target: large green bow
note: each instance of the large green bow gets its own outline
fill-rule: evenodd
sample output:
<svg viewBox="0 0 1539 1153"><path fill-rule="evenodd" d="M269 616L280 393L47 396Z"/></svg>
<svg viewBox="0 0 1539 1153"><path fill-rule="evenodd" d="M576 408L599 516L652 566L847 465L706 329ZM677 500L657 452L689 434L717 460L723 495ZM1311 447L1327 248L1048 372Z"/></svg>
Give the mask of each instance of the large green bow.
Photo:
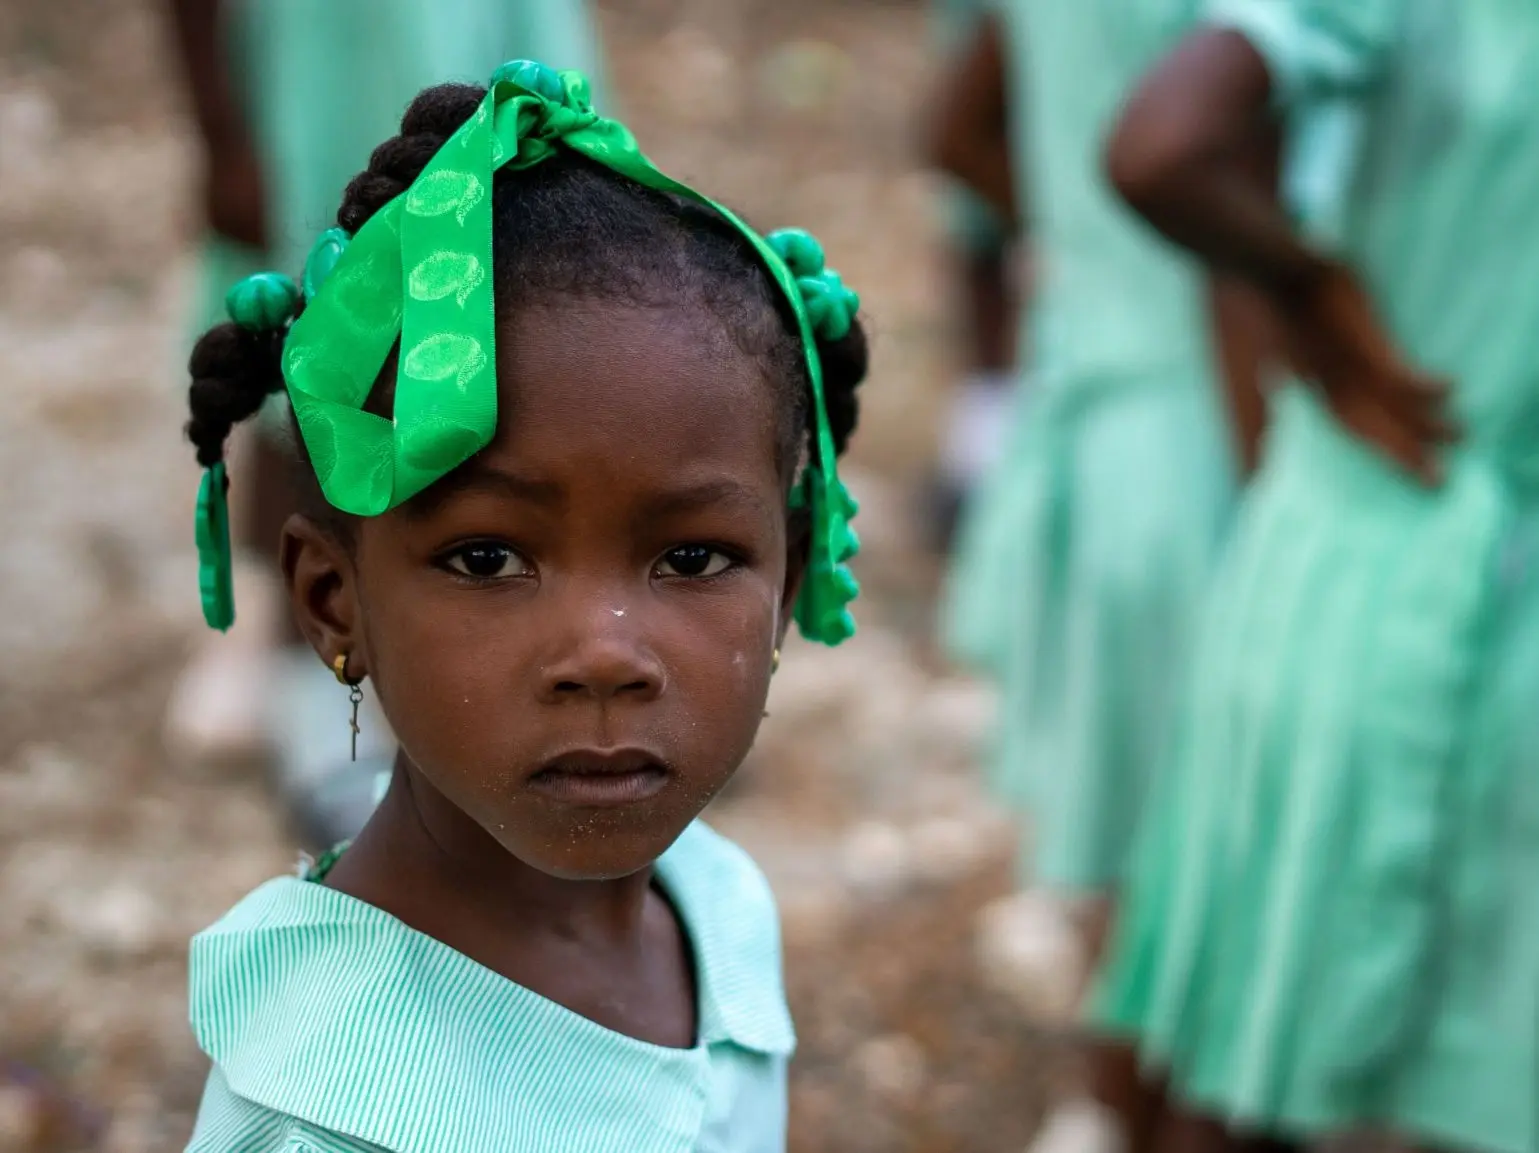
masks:
<svg viewBox="0 0 1539 1153"><path fill-rule="evenodd" d="M855 505L838 479L814 332L835 340L847 330L859 299L822 265L822 253L806 233L779 234L767 241L732 213L655 169L626 127L593 112L585 77L520 60L499 68L478 111L446 142L407 191L376 213L350 241L336 229L321 236L304 273L308 305L287 336L282 367L292 404L321 488L334 507L359 516L378 515L415 495L487 445L495 433L497 405L491 272L493 175L500 167L531 168L565 146L643 185L709 204L747 238L792 306L804 343L816 422L812 460L792 498L813 516L810 566L795 613L807 637L835 645L855 630L847 605L859 589L844 564L858 545L848 523ZM400 351L393 419L365 412L363 405L399 336Z"/></svg>

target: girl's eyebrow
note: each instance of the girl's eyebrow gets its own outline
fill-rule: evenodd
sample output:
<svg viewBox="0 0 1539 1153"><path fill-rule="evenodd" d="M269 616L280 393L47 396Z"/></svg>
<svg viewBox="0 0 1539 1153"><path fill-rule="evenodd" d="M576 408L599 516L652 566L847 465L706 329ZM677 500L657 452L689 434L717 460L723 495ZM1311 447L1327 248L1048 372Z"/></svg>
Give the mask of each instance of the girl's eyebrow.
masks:
<svg viewBox="0 0 1539 1153"><path fill-rule="evenodd" d="M403 512L416 517L429 517L452 497L465 492L485 492L544 506L558 505L564 498L563 487L556 483L488 466L473 458L401 506Z"/></svg>
<svg viewBox="0 0 1539 1153"><path fill-rule="evenodd" d="M482 464L473 459L401 506L402 511L414 517L429 517L453 496L468 492L484 492L547 507L560 506L566 495L564 487L556 482ZM647 516L660 517L685 514L708 508L725 506L738 509L745 515L762 516L767 512L766 503L755 488L726 475L687 481L649 495L640 505Z"/></svg>
<svg viewBox="0 0 1539 1153"><path fill-rule="evenodd" d="M676 515L724 505L741 509L745 515L762 516L766 511L766 504L756 489L735 479L723 476L683 484L657 493L644 502L645 512L654 516Z"/></svg>

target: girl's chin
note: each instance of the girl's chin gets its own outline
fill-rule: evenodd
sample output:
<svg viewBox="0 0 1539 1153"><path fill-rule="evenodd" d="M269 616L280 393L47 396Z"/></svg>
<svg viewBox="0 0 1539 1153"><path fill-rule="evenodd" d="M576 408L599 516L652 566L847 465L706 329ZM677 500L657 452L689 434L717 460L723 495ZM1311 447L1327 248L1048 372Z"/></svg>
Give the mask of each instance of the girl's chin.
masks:
<svg viewBox="0 0 1539 1153"><path fill-rule="evenodd" d="M667 828L626 828L621 823L596 820L585 822L579 820L562 829L554 828L548 831L488 829L505 850L529 867L559 880L591 882L618 880L648 869L683 832L684 825Z"/></svg>

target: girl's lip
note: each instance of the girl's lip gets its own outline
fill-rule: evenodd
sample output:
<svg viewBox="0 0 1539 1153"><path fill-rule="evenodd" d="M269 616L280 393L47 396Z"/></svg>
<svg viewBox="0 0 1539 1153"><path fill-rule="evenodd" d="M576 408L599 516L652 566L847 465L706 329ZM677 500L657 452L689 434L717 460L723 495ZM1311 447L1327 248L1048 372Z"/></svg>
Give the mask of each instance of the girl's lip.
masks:
<svg viewBox="0 0 1539 1153"><path fill-rule="evenodd" d="M671 774L662 758L649 750L634 748L572 750L547 760L529 779L529 785L535 791L567 804L589 807L623 806L650 799L666 786Z"/></svg>

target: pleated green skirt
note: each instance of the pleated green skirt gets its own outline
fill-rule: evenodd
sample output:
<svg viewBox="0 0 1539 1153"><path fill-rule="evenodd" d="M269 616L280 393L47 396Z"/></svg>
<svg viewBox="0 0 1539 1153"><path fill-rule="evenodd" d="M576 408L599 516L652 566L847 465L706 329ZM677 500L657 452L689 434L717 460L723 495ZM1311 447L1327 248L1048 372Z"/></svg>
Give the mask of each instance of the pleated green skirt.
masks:
<svg viewBox="0 0 1539 1153"><path fill-rule="evenodd" d="M1045 380L1021 402L1012 444L967 516L943 609L943 630L953 655L997 681L1001 699L988 775L999 797L1022 812L1033 833L1022 861L1023 880L1073 892L1101 892L1120 885L1143 800L1170 728L1196 622L1232 505L1235 483L1232 456L1214 384L1202 366L1182 360L1172 368L1107 373L1093 379Z"/></svg>
<svg viewBox="0 0 1539 1153"><path fill-rule="evenodd" d="M1518 496L1499 467L1472 450L1453 462L1444 488L1419 489L1337 428L1312 400L1295 391L1281 398L1267 466L1246 500L1215 588L1169 769L1141 834L1131 882L1093 1015L1110 1031L1131 1035L1186 1102L1250 1126L1296 1137L1379 1124L1434 1145L1529 1153L1539 1148L1539 561L1539 500Z"/></svg>

